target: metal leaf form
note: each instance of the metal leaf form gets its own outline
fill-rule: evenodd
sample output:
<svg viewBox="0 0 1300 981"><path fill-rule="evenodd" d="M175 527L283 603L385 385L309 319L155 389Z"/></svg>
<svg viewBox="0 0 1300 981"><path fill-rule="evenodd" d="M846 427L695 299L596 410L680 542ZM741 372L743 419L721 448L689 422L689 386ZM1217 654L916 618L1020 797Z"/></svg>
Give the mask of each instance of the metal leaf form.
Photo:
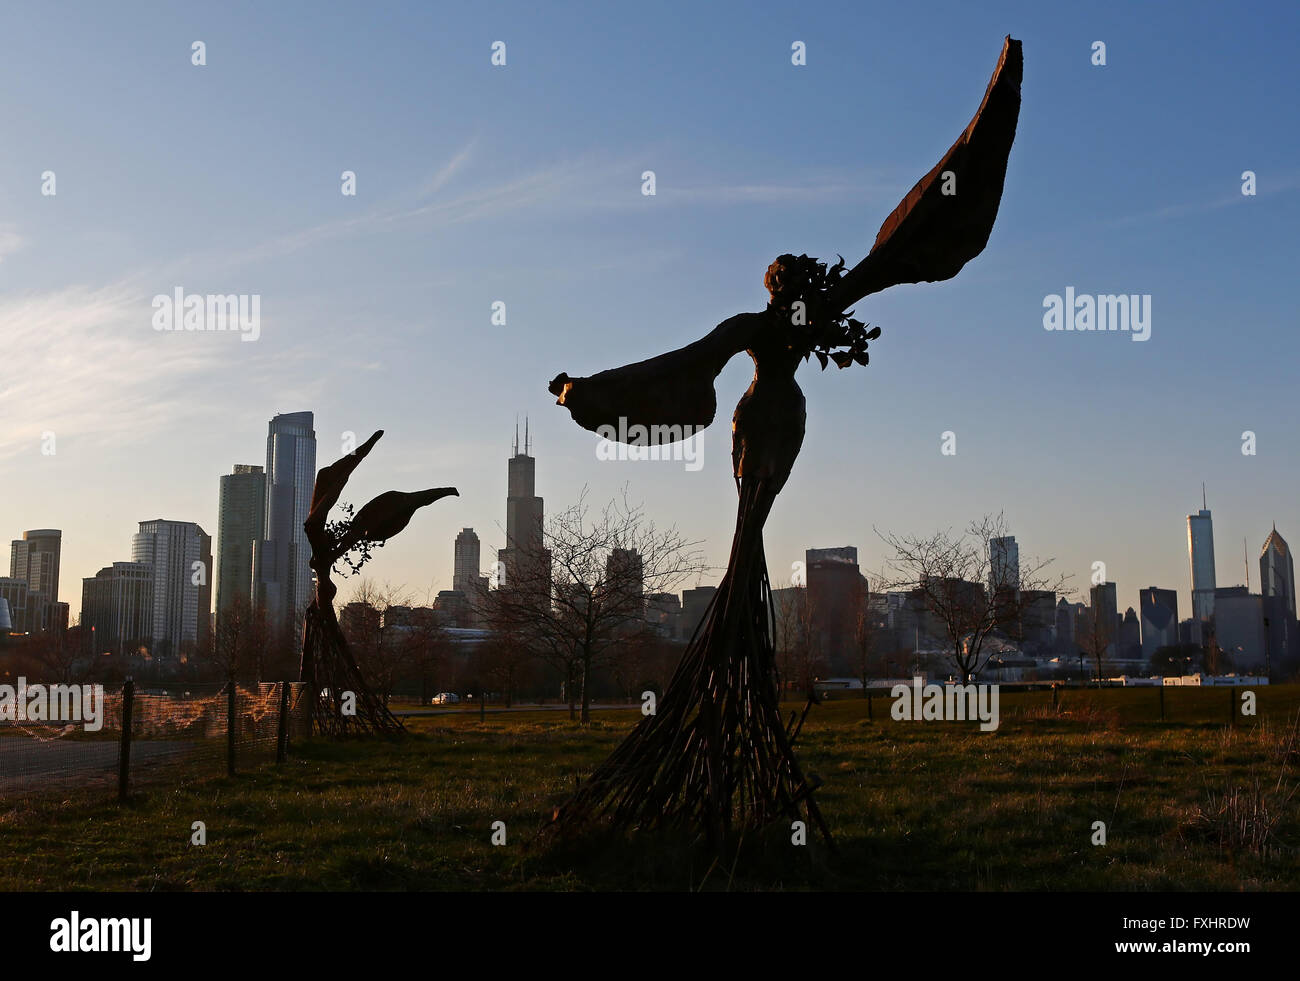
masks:
<svg viewBox="0 0 1300 981"><path fill-rule="evenodd" d="M347 534L334 549L335 557L343 555L360 542L383 542L395 536L405 528L418 509L447 496L458 496L457 488L445 487L415 492L390 491L380 494L361 508L352 520Z"/></svg>
<svg viewBox="0 0 1300 981"><path fill-rule="evenodd" d="M384 430L378 430L362 445L330 465L320 470L316 478L307 524L324 523L330 511L338 501L345 486L352 473L383 435Z"/></svg>
<svg viewBox="0 0 1300 981"><path fill-rule="evenodd" d="M999 208L1010 150L1018 124L1023 70L1022 43L1008 36L979 108L969 125L937 165L913 187L882 225L869 255L828 291L825 302L828 309L841 310L867 296L897 284L939 281L951 278L986 246ZM944 172L955 174L955 194L944 194Z"/></svg>

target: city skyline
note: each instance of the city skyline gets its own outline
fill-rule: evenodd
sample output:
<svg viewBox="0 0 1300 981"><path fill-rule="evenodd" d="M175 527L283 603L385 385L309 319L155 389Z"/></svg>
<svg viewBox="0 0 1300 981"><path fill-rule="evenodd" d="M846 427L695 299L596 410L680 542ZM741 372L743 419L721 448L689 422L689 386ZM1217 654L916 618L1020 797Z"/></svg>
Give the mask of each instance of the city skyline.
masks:
<svg viewBox="0 0 1300 981"><path fill-rule="evenodd" d="M516 431L507 479L507 524L512 513L521 530L525 523L532 529L542 520L542 498L532 496L536 483L536 459L528 452L531 448L531 438L526 433L522 448ZM1188 616L1198 616L1191 574L1184 585L1156 584L1134 589L1139 597L1132 603L1124 603L1125 590L1115 584L1120 580L1108 581L1106 585L1115 589L1117 612L1122 614L1126 607L1131 607L1137 612L1141 610L1145 591L1154 588L1161 592L1172 593L1175 597L1184 593L1189 599ZM1259 553L1260 579L1255 585L1261 591L1250 595L1270 595L1263 591L1268 588L1265 571L1265 558L1277 550L1276 543L1281 545L1281 558L1289 567L1290 557L1286 542L1273 523L1265 537ZM1204 507L1196 513L1187 516L1187 566L1195 573L1196 563L1193 553L1193 547L1196 541L1191 530L1195 527L1207 527L1208 555L1214 557L1213 540L1214 535L1211 520L1211 510ZM1019 543L1016 535L1010 535L1003 539L994 539L989 544L995 568L1004 562L1008 573L1019 568ZM251 477L266 477L260 466L234 464L230 473L220 475L217 513L219 526L224 511L221 502L228 491L233 492L232 478L242 477L246 481ZM796 564L803 563L807 556L816 553L831 553L846 549L856 554L858 544L825 548L805 546L804 557L791 563L791 574L789 579L780 581L774 573L772 580L774 588L787 586L799 578L799 574L795 569ZM1073 588L1058 594L1060 598L1091 605L1090 597L1097 587L1080 575L1083 585L1071 584ZM211 560L208 575L213 578L209 587L213 599L209 613L216 614L220 611L221 565ZM478 552L479 537L472 526L463 526L453 540L454 547L452 564L454 568L462 540L469 544L466 534L473 536L472 551ZM70 608L69 623L75 623L80 619L79 600L77 606L66 600ZM863 565L863 569L869 584L879 576L878 567L870 567ZM309 427L313 412L301 412L292 414L300 423L305 419ZM108 559L98 565L101 571L122 563ZM717 584L708 579L706 575L693 585L709 587ZM498 561L504 561L508 545L492 551L498 555ZM1207 589L1213 596L1217 580L1217 570ZM39 530L23 534L62 534L54 530ZM479 571L485 578L490 578L491 568L481 567ZM439 590L432 588L437 579L430 580L429 599ZM1233 583L1232 587L1216 587L1220 589L1251 585L1247 582ZM100 574L96 573L78 578L83 581L93 579ZM268 440L268 458L274 441L274 433ZM451 580L446 588L456 589L454 572ZM216 540L217 549L223 549L222 540L219 535ZM16 562L17 548L21 543L16 539L13 544ZM340 599L346 599L349 591L345 587ZM282 418L286 414L279 414L271 420L273 426L277 418ZM221 555L221 551L214 550L214 559ZM246 487L242 492L246 496L250 490ZM200 526L201 522L183 522ZM1294 590L1292 571L1290 588ZM1282 592L1284 596L1291 595L1294 603L1293 594ZM1107 575L1113 571L1108 564ZM507 533L502 539L510 541ZM270 506L268 501L266 505L269 514ZM1041 554L1031 549L1035 555ZM58 568L57 558L54 567ZM1232 580L1230 575L1225 581ZM1271 543L1275 547L1270 550ZM264 492L259 497L266 496Z"/></svg>

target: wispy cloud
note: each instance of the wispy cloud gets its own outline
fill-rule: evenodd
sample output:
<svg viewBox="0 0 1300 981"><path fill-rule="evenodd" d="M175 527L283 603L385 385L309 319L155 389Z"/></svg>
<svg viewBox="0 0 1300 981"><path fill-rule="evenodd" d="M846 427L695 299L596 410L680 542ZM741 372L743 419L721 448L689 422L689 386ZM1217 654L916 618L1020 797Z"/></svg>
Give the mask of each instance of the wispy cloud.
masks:
<svg viewBox="0 0 1300 981"><path fill-rule="evenodd" d="M21 359L0 357L0 462L38 452L43 433L54 433L59 454L69 443L88 438L101 448L136 446L163 433L182 431L188 422L210 417L214 407L228 400L227 381L236 376L253 389L273 387L285 397L314 396L334 369L328 362L286 386L281 366L285 356L300 364L311 360L311 350L240 343L237 333L156 331L151 327L152 296L131 279L96 289L77 285L56 291L0 297L0 315L6 346L23 354Z"/></svg>
<svg viewBox="0 0 1300 981"><path fill-rule="evenodd" d="M661 192L668 202L687 201L694 205L729 206L747 204L830 204L901 197L911 186L900 187L883 180L876 174L847 176L840 174L827 174L781 182L729 183L725 182L689 183L679 187L666 185Z"/></svg>
<svg viewBox="0 0 1300 981"><path fill-rule="evenodd" d="M59 441L91 433L111 439L131 436L133 431L160 426L180 409L181 394L167 380L190 375L205 366L205 355L199 344L159 344L142 358L139 341L141 330L151 333L149 300L122 283L99 289L74 287L60 291L0 299L0 322L4 322L6 346L23 353L23 359L0 358L0 415L7 423L0 430L0 461L37 448L42 432L53 432Z"/></svg>
<svg viewBox="0 0 1300 981"><path fill-rule="evenodd" d="M526 173L446 194L453 183L464 183L477 150L473 140L455 154L400 206L381 208L268 238L248 249L167 258L102 287L78 285L37 294L0 296L0 314L8 350L24 352L22 359L0 358L0 461L35 450L44 431L53 431L60 441L91 435L104 446L130 445L175 428L222 399L215 380L227 369L250 385L264 371L282 395L306 402L329 385L347 359L346 351L324 352L317 342L298 347L232 344L234 335L174 334L151 330L151 298L160 283L187 283L198 269L210 277L217 270L263 262L354 235L384 234L406 224L419 229L495 219L645 207L639 191L641 168L629 161L590 156L551 163ZM677 206L835 202L883 193L875 184L826 175L783 183L735 183L706 178L689 183L661 185L659 204ZM12 226L0 225L0 259L23 246L23 238ZM280 367L291 352L298 370L290 393ZM374 371L379 365L369 360L361 370Z"/></svg>
<svg viewBox="0 0 1300 981"><path fill-rule="evenodd" d="M1237 191L1228 194L1196 201L1169 204L1153 209L1112 219L1102 224L1112 226L1121 226L1172 219L1194 214L1200 214L1234 206L1247 205L1254 199ZM1271 180L1266 179L1258 184L1256 198L1292 191L1300 187L1300 174L1287 174Z"/></svg>
<svg viewBox="0 0 1300 981"><path fill-rule="evenodd" d="M13 224L0 224L0 262L3 262L6 257L18 252L26 243Z"/></svg>
<svg viewBox="0 0 1300 981"><path fill-rule="evenodd" d="M509 216L518 220L561 213L568 217L583 213L645 208L645 198L640 194L642 162L651 154L642 153L625 159L585 156L549 163L524 174L470 186L451 197L440 193L457 177L468 177L467 165L477 157L477 137L448 160L412 197L420 203L374 208L364 214L333 220L274 237L225 259L230 265L264 261L356 235L372 235L401 227L436 228ZM663 206L712 206L818 204L841 206L847 202L882 201L891 206L910 187L891 182L877 172L804 175L782 182L727 181L711 175L687 178L681 182L661 180L655 197Z"/></svg>
<svg viewBox="0 0 1300 981"><path fill-rule="evenodd" d="M439 169L420 191L420 197L426 197L438 191L456 175L471 158L477 142L477 136Z"/></svg>

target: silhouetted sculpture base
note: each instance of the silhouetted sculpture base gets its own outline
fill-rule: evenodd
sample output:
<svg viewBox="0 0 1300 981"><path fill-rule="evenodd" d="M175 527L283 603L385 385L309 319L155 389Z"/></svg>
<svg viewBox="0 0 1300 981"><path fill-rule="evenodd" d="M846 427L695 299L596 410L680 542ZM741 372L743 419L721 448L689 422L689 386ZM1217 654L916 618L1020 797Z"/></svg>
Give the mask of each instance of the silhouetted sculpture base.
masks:
<svg viewBox="0 0 1300 981"><path fill-rule="evenodd" d="M317 696L311 702L313 733L331 738L367 735L396 735L405 732L403 724L392 714L379 696L372 691L351 654L334 612L332 601L317 596L308 608L304 622L302 679Z"/></svg>
<svg viewBox="0 0 1300 981"><path fill-rule="evenodd" d="M829 842L830 834L811 793L817 788L804 777L792 748L796 733L781 720L773 638L771 600L761 541L761 504L743 492L730 568L674 674L655 715L647 717L555 815L557 832L579 828L605 813L617 829L704 829L711 844L720 845L734 829L759 829L780 818L803 819L819 828Z"/></svg>

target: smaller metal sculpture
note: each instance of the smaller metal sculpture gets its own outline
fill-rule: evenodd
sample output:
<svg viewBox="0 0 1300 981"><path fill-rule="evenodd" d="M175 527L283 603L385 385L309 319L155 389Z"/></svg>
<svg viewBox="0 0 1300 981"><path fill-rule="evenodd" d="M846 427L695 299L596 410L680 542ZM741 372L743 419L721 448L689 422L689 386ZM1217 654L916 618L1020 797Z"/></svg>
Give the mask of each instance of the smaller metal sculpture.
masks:
<svg viewBox="0 0 1300 981"><path fill-rule="evenodd" d="M304 528L312 550L311 567L315 575L315 595L305 614L300 678L314 695L312 703L312 724L314 732L333 737L374 733L400 734L405 728L368 685L347 644L336 617L333 602L338 590L330 578L335 563L343 559L356 571L369 556L370 551L404 529L418 509L446 496L459 496L455 487L436 488L410 493L391 491L378 495L353 516L338 522L326 522L330 511L338 501L351 474L383 435L383 430L375 432L363 445L317 473L310 510ZM360 560L354 562L347 556L354 551L360 551Z"/></svg>

